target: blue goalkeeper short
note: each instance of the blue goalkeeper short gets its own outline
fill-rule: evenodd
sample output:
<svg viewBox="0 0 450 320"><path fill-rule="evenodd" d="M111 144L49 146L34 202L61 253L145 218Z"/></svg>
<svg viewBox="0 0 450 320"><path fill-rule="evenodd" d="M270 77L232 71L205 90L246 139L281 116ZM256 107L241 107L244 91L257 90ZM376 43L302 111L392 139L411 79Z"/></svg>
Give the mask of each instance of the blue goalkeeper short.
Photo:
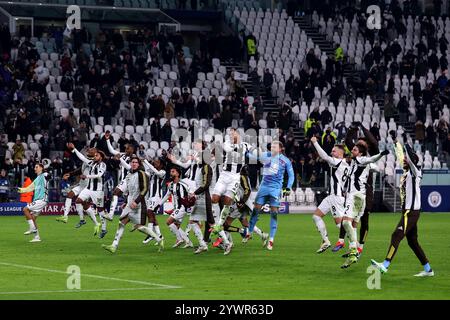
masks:
<svg viewBox="0 0 450 320"><path fill-rule="evenodd" d="M264 186L260 186L260 188L257 193L255 200L255 203L262 206L268 203L271 207L280 207L280 200L282 192L282 190L268 187Z"/></svg>

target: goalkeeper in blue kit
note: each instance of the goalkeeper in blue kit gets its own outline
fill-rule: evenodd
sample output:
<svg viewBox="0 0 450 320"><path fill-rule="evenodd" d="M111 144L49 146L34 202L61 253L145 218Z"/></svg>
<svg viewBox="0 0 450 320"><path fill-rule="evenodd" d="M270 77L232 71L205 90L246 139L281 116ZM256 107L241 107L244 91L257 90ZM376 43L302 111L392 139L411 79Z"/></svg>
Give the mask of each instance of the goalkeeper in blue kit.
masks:
<svg viewBox="0 0 450 320"><path fill-rule="evenodd" d="M273 141L271 144L271 152L267 152L258 158L248 152L246 156L252 159L258 159L263 165L263 178L256 196L254 208L250 220L249 231L246 237L250 239L258 218L262 206L268 203L270 207L271 220L270 221L270 235L267 243L264 244L268 250L272 250L274 238L277 230L277 215L279 210L281 197L289 195L294 179L294 173L291 161L282 153L283 149L283 144L278 141ZM283 185L284 177L286 170L288 174L287 188L283 190Z"/></svg>

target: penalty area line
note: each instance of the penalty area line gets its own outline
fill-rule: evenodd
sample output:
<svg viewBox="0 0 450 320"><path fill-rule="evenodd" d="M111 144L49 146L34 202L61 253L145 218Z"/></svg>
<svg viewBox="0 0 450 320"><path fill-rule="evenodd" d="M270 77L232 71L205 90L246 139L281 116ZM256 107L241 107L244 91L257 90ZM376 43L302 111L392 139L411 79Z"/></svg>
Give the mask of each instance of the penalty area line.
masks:
<svg viewBox="0 0 450 320"><path fill-rule="evenodd" d="M162 284L143 281L123 279L89 274L84 273L80 273L80 276L85 277L97 279L107 280L114 281L131 283L138 284L155 287L159 287L159 289L179 289L183 287L179 286L167 285ZM18 268L49 272L52 273L56 273L69 275L72 274L65 271L50 269L43 268L26 265L17 264L2 262L0 260L0 265Z"/></svg>

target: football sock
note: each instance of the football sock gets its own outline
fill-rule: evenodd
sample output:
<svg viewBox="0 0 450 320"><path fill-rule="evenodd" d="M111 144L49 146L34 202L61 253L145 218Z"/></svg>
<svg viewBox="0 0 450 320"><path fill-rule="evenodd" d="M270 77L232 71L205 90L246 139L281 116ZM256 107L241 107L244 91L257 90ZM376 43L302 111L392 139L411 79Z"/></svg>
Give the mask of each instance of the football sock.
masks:
<svg viewBox="0 0 450 320"><path fill-rule="evenodd" d="M189 234L191 230L192 226L193 225L189 224L186 226L186 229L184 231L187 236L188 238L189 236Z"/></svg>
<svg viewBox="0 0 450 320"><path fill-rule="evenodd" d="M84 213L82 204L78 204L80 203L76 204L76 209L78 214L80 218L80 220L84 220Z"/></svg>
<svg viewBox="0 0 450 320"><path fill-rule="evenodd" d="M249 225L249 233L252 233L254 230L255 225L258 220L258 216L260 212L260 209L258 209L255 207L252 212Z"/></svg>
<svg viewBox="0 0 450 320"><path fill-rule="evenodd" d="M113 213L113 215L115 211L118 203L118 197L117 195L113 195L113 197L111 201L110 209L110 213Z"/></svg>
<svg viewBox="0 0 450 320"><path fill-rule="evenodd" d="M312 218L324 242L329 242L329 240L327 236L327 232L325 224L321 216L313 215Z"/></svg>
<svg viewBox="0 0 450 320"><path fill-rule="evenodd" d="M230 232L226 232L226 234L230 243L234 242L233 241L232 236Z"/></svg>
<svg viewBox="0 0 450 320"><path fill-rule="evenodd" d="M188 236L184 230L180 227L178 230L178 232L180 235L181 239L182 239L187 243L191 242Z"/></svg>
<svg viewBox="0 0 450 320"><path fill-rule="evenodd" d="M341 238L343 243L345 238L346 232L343 221L342 220L340 228L339 237L340 241L341 240Z"/></svg>
<svg viewBox="0 0 450 320"><path fill-rule="evenodd" d="M424 267L424 271L429 272L432 270L430 265L431 264L427 263L422 267Z"/></svg>
<svg viewBox="0 0 450 320"><path fill-rule="evenodd" d="M161 237L161 233L159 225L153 225L153 228L156 234L160 237Z"/></svg>
<svg viewBox="0 0 450 320"><path fill-rule="evenodd" d="M177 240L178 241L182 240L180 234L179 234L177 226L173 223L169 225L169 228L172 233L176 236Z"/></svg>
<svg viewBox="0 0 450 320"><path fill-rule="evenodd" d="M263 231L256 226L254 226L254 231L253 229L254 233L255 233L259 236L262 237L263 233Z"/></svg>
<svg viewBox="0 0 450 320"><path fill-rule="evenodd" d="M192 223L191 225L191 229L195 232L194 233L198 240L200 246L205 247L206 245L205 241L203 239L203 235L201 231L200 226L196 223Z"/></svg>
<svg viewBox="0 0 450 320"><path fill-rule="evenodd" d="M28 220L27 221L29 225L29 230L32 231L30 230L35 230L36 228L32 219Z"/></svg>
<svg viewBox="0 0 450 320"><path fill-rule="evenodd" d="M223 230L219 232L219 235L223 240L224 245L228 245L229 243L228 237L227 236L225 232L225 230L224 232Z"/></svg>
<svg viewBox="0 0 450 320"><path fill-rule="evenodd" d="M95 226L97 226L99 224L96 218L95 212L93 208L91 207L84 211L90 216L90 217L93 222L94 222Z"/></svg>
<svg viewBox="0 0 450 320"><path fill-rule="evenodd" d="M112 244L115 247L117 247L119 244L121 238L123 234L125 229L125 225L121 222L119 222L119 225L115 235L115 237Z"/></svg>
<svg viewBox="0 0 450 320"><path fill-rule="evenodd" d="M357 229L353 228L351 221L345 220L344 219L343 224L348 236L349 236L349 242L350 240L349 248L352 249L356 248L356 241L357 237L356 234L356 230Z"/></svg>
<svg viewBox="0 0 450 320"><path fill-rule="evenodd" d="M223 225L223 224L228 216L228 215L230 211L230 206L226 205L224 205L222 210L220 214L219 225Z"/></svg>
<svg viewBox="0 0 450 320"><path fill-rule="evenodd" d="M218 203L214 204L212 204L214 218L215 220L215 224L218 224L220 219L220 211L221 213L220 207Z"/></svg>
<svg viewBox="0 0 450 320"><path fill-rule="evenodd" d="M107 229L107 224L106 219L102 216L104 216L104 211L98 212L99 214L101 223L102 227L101 226L102 231L106 231Z"/></svg>
<svg viewBox="0 0 450 320"><path fill-rule="evenodd" d="M159 239L159 237L154 233L152 229L144 226L141 226L137 228L139 231L152 237L156 240L158 241Z"/></svg>
<svg viewBox="0 0 450 320"><path fill-rule="evenodd" d="M72 200L71 198L67 198L65 199L64 212L64 217L67 217L70 211Z"/></svg>
<svg viewBox="0 0 450 320"><path fill-rule="evenodd" d="M273 240L273 239L275 236L277 229L277 212L275 211L271 211L270 229L270 238L272 242Z"/></svg>

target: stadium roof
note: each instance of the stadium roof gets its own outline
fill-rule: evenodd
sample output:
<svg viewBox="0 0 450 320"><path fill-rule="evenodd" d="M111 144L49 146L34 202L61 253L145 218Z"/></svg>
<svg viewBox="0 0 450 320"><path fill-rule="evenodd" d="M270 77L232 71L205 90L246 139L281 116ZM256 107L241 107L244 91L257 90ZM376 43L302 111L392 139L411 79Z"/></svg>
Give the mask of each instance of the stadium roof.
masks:
<svg viewBox="0 0 450 320"><path fill-rule="evenodd" d="M133 8L124 8L101 6L90 6L80 5L81 13L81 21L108 23L119 23L130 22L138 24L149 23L179 23L177 21L159 9ZM66 12L68 5L54 4L46 4L26 3L14 1L0 1L0 7L14 17L31 17L37 20L66 20L67 15Z"/></svg>

